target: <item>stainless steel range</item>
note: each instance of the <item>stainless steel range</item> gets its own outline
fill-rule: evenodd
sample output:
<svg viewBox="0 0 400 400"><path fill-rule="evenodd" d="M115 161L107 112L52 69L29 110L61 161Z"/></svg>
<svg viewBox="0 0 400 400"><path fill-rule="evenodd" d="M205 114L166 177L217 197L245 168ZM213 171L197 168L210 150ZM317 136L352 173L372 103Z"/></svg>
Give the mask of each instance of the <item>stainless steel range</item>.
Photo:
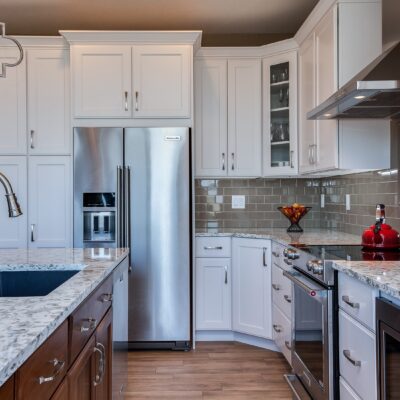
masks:
<svg viewBox="0 0 400 400"><path fill-rule="evenodd" d="M316 246L300 248L289 247L284 252L284 261L293 268L284 272L285 276L293 282L292 323L292 362L293 374L284 376L293 392L295 398L302 400L306 399L323 400L338 398L338 390L337 327L337 305L336 274L332 267L332 261L327 258L323 247Z"/></svg>

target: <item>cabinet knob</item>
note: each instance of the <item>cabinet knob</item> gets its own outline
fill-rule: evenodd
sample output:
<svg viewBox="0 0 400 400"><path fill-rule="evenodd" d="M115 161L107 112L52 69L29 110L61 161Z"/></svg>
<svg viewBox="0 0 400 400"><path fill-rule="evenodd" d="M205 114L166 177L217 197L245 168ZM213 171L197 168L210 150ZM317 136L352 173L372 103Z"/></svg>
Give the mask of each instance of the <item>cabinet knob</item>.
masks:
<svg viewBox="0 0 400 400"><path fill-rule="evenodd" d="M89 330L94 330L97 326L97 320L92 318L88 318L86 321L89 323L88 326L86 326L83 324L81 325L80 330L81 333L91 331Z"/></svg>

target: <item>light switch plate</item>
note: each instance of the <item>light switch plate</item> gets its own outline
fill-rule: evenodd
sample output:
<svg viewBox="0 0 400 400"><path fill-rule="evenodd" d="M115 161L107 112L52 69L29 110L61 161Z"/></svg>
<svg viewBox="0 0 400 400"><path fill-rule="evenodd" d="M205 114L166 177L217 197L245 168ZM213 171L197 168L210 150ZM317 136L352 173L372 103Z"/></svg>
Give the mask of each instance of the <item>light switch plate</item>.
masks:
<svg viewBox="0 0 400 400"><path fill-rule="evenodd" d="M351 203L350 194L346 194L345 198L346 200L346 211L350 211L351 209Z"/></svg>
<svg viewBox="0 0 400 400"><path fill-rule="evenodd" d="M232 209L245 209L245 196L243 195L233 195L232 198Z"/></svg>

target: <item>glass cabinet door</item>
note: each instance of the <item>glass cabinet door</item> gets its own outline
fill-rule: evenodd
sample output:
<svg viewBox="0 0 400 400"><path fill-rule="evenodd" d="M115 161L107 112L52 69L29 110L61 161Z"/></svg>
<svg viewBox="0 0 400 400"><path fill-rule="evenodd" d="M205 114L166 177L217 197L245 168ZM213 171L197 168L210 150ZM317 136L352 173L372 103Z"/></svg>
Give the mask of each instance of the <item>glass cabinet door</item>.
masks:
<svg viewBox="0 0 400 400"><path fill-rule="evenodd" d="M297 135L295 119L296 101L296 53L285 56L264 60L264 159L264 176L297 174Z"/></svg>

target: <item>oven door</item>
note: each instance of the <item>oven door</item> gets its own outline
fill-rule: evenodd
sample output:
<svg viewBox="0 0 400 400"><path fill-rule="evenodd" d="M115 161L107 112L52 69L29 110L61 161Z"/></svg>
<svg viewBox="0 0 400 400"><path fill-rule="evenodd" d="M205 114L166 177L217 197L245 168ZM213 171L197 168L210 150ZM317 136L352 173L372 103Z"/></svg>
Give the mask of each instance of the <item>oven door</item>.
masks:
<svg viewBox="0 0 400 400"><path fill-rule="evenodd" d="M320 400L333 399L332 373L331 373L333 357L333 327L332 314L333 306L333 290L323 286L308 278L302 273L292 270L284 273L293 283L292 346L292 366L295 373L314 400Z"/></svg>

